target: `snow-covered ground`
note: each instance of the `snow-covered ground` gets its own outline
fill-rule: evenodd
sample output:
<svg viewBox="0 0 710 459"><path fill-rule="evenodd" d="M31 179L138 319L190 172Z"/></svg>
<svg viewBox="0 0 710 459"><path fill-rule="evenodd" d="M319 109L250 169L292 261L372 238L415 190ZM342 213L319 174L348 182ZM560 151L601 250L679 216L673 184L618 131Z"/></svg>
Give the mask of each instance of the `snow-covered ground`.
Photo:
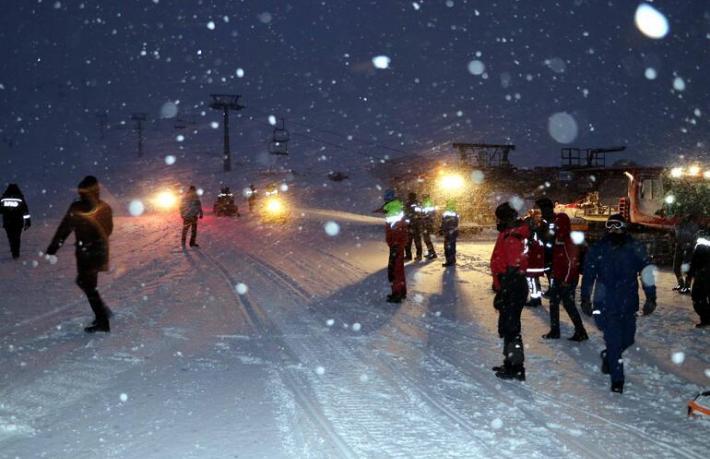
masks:
<svg viewBox="0 0 710 459"><path fill-rule="evenodd" d="M265 227L249 214L237 220L206 216L200 225L200 249L179 251L179 219L174 215L150 213L116 217L111 272L100 278L102 294L115 313L111 335L86 335L81 329L91 318L89 307L73 281L75 267L70 247L63 250L55 266L38 256L50 238L57 218L40 219L25 236L23 260L12 262L3 241L0 250L0 457L410 457L705 457L708 422L686 418L685 402L709 382L708 332L693 329L695 318L688 299L671 293L672 274L660 273L659 308L654 316L640 319L637 344L627 355L627 387L622 397L609 392L608 378L599 372L600 335L590 322L591 340L580 345L540 339L547 327L546 309L526 309L523 318L529 379L524 384L498 381L489 368L502 360L487 270L491 241L462 242L457 269L443 270L438 262L408 264L409 299L401 305L387 305L386 256L382 226L364 207L355 211L329 209L334 194L312 187L290 223ZM324 222L333 220L341 226L337 236L326 235ZM672 362L675 352L684 352L683 363ZM570 324L564 321L563 332L571 334Z"/></svg>

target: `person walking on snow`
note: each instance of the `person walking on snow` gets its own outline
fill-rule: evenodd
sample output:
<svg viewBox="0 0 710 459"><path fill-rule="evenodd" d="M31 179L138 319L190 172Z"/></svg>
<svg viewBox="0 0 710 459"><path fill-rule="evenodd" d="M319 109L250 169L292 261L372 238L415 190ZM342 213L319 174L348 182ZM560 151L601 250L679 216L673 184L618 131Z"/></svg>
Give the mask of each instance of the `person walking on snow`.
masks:
<svg viewBox="0 0 710 459"><path fill-rule="evenodd" d="M394 198L384 204L384 209L386 216L386 241L389 248L388 273L388 279L391 285L391 294L387 296L387 302L394 303L401 303L407 296L405 271L404 266L404 254L409 235L408 227L404 217L404 209L401 200Z"/></svg>
<svg viewBox="0 0 710 459"><path fill-rule="evenodd" d="M181 244L184 249L185 246L188 229L191 229L191 234L189 243L190 247L200 247L196 242L197 228L197 220L203 218L203 212L200 199L199 198L195 186L191 185L188 191L182 199L180 206L180 212L183 222L181 240Z"/></svg>
<svg viewBox="0 0 710 459"><path fill-rule="evenodd" d="M700 318L700 322L696 324L696 328L702 328L710 326L710 234L706 231L701 231L698 235L691 258L690 269L688 273L689 278L689 282L692 281L692 289L691 296L693 303L693 308Z"/></svg>
<svg viewBox="0 0 710 459"><path fill-rule="evenodd" d="M459 233L459 215L456 210L456 201L452 199L447 201L445 210L442 214L442 219L439 233L444 236L444 243L445 263L442 264L443 267L447 267L456 265L456 244Z"/></svg>
<svg viewBox="0 0 710 459"><path fill-rule="evenodd" d="M434 234L434 220L436 209L429 195L427 193L423 198L420 215L421 219L421 228L423 239L428 251L426 258L429 259L435 259L437 256L434 246L432 242L431 235Z"/></svg>
<svg viewBox="0 0 710 459"><path fill-rule="evenodd" d="M528 266L526 274L530 298L526 305L530 307L538 307L542 305L542 291L540 282L540 278L546 273L545 262L545 251L542 233L543 227L541 217L534 211L523 220L528 226L531 235L528 239Z"/></svg>
<svg viewBox="0 0 710 459"><path fill-rule="evenodd" d="M95 315L95 319L91 326L84 328L87 333L110 332L109 319L112 315L111 310L104 303L97 288L98 282L98 273L107 271L109 262L109 237L113 230L112 209L108 204L100 199L100 190L99 183L95 177L87 176L79 183L78 188L79 199L71 204L46 251L48 257L54 256L72 232L76 235L75 252L78 275L76 279L77 284L85 294Z"/></svg>
<svg viewBox="0 0 710 459"><path fill-rule="evenodd" d="M693 215L688 215L680 222L675 226L675 239L676 241L673 262L673 268L678 284L672 289L682 294L690 294L690 284L686 272L692 256L696 239L696 234L699 230L699 226L697 223L697 218Z"/></svg>
<svg viewBox="0 0 710 459"><path fill-rule="evenodd" d="M541 224L538 234L544 246L544 261L545 272L548 282L548 289L544 292L543 296L547 298L550 293L553 252L555 236L554 213L554 204L550 198L546 197L541 197L534 202L541 215Z"/></svg>
<svg viewBox="0 0 710 459"><path fill-rule="evenodd" d="M591 247L585 259L581 292L583 313L593 316L596 324L603 333L606 349L601 352L602 366L602 373L610 374L612 392L622 393L624 384L623 352L634 343L636 328L636 314L639 309L638 277L641 277L646 299L643 309L643 315L650 315L656 308L656 291L653 267L643 244L628 234L626 220L620 213L609 217L606 223L607 234L598 242ZM590 299L594 288L594 299Z"/></svg>
<svg viewBox="0 0 710 459"><path fill-rule="evenodd" d="M530 235L528 226L519 219L517 212L509 203L504 203L496 208L497 228L499 232L493 251L490 264L493 277L493 287L495 292L494 307L499 311L498 328L499 335L503 340L504 361L502 366L492 367L497 377L503 379L515 379L525 381L524 354L523 343L521 333L521 316L528 294L528 287L525 275L527 267L527 239Z"/></svg>
<svg viewBox="0 0 710 459"><path fill-rule="evenodd" d="M250 213L253 213L255 209L257 195L257 191L254 185L250 183L248 193L248 204Z"/></svg>
<svg viewBox="0 0 710 459"><path fill-rule="evenodd" d="M0 199L0 213L3 217L3 226L6 232L13 260L18 259L20 255L21 239L22 231L30 228L31 224L31 218L26 200L17 184L9 184L5 191Z"/></svg>
<svg viewBox="0 0 710 459"><path fill-rule="evenodd" d="M417 198L417 194L412 192L408 194L408 198L404 209L406 222L408 226L409 236L405 248L405 261L409 261L412 260L412 243L414 243L416 250L416 255L415 260L419 262L422 258L421 224L420 213L421 208Z"/></svg>
<svg viewBox="0 0 710 459"><path fill-rule="evenodd" d="M542 337L546 339L560 339L559 305L561 301L576 330L569 340L579 342L589 340L580 315L575 305L574 293L578 283L580 255L580 248L571 239L571 222L569 216L563 213L558 213L555 217L555 241L553 251L552 273L550 297L550 331Z"/></svg>

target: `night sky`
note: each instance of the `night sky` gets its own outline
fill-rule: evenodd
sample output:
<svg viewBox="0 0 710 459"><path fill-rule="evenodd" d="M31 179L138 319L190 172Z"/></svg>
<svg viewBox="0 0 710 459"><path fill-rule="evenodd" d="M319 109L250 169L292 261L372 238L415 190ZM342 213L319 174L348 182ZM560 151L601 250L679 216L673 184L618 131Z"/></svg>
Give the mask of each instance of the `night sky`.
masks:
<svg viewBox="0 0 710 459"><path fill-rule="evenodd" d="M710 108L710 1L663 0L650 3L668 19L671 31L662 39L648 38L633 22L639 2L630 0L508 1L445 0L407 1L334 0L320 1L191 1L149 0L98 1L4 0L0 24L0 152L3 157L60 157L71 149L90 148L98 135L96 112L106 111L113 127L138 110L157 120L166 101L179 101L179 116L202 123L220 118L205 105L211 92L240 93L246 106L234 126L237 143L259 141L269 114L284 117L303 149L324 147L340 155L392 156L426 152L453 141L516 143L514 162L519 165L556 164L562 144L553 138L548 127L550 116L564 111L578 126L578 134L561 139L573 147L629 145L628 158L643 163L667 163L682 155L700 157L707 151ZM377 69L372 59L379 55L390 57L389 68Z"/></svg>

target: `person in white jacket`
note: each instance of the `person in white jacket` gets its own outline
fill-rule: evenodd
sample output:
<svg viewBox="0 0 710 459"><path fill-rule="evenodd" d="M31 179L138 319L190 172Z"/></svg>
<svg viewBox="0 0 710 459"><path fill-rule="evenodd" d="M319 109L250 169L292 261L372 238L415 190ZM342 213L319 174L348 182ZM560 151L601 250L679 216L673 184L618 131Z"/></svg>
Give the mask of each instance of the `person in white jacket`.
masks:
<svg viewBox="0 0 710 459"><path fill-rule="evenodd" d="M191 185L189 189L182 199L180 206L180 213L183 220L181 243L182 247L185 247L187 233L189 228L191 229L191 233L189 245L192 247L200 247L196 242L197 228L197 220L203 218L203 213L202 206L195 187Z"/></svg>

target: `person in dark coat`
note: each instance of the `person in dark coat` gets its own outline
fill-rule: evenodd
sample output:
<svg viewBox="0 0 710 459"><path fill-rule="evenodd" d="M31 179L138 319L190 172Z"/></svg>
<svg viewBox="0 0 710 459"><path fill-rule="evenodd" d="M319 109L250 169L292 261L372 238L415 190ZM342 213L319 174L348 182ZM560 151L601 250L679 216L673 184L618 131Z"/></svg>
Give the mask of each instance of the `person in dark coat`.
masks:
<svg viewBox="0 0 710 459"><path fill-rule="evenodd" d="M452 199L447 201L445 210L442 214L441 224L439 233L444 236L444 241L445 263L442 264L443 267L447 267L456 265L456 244L459 233L459 215L456 209L456 201Z"/></svg>
<svg viewBox="0 0 710 459"><path fill-rule="evenodd" d="M606 223L607 234L598 242L591 247L585 259L581 292L583 313L593 316L596 324L603 333L606 349L601 353L603 374L609 373L611 378L611 391L622 394L624 385L623 352L634 343L636 328L636 314L639 309L638 277L641 277L646 299L643 309L644 316L650 314L656 309L656 293L654 268L643 244L627 233L627 221L620 213L609 217ZM594 288L594 299L590 299Z"/></svg>
<svg viewBox="0 0 710 459"><path fill-rule="evenodd" d="M254 185L250 183L248 193L248 204L250 213L253 213L255 209L257 195L257 191Z"/></svg>
<svg viewBox="0 0 710 459"><path fill-rule="evenodd" d="M432 242L431 235L434 234L434 220L436 212L436 208L429 195L424 195L420 211L421 230L423 239L428 252L426 256L427 259L435 259L437 256L434 246Z"/></svg>
<svg viewBox="0 0 710 459"><path fill-rule="evenodd" d="M547 271L545 264L545 251L542 233L548 228L542 224L541 217L535 211L523 220L528 225L530 232L530 236L528 239L528 266L526 274L530 298L526 305L530 307L538 307L542 305L542 292L540 279Z"/></svg>
<svg viewBox="0 0 710 459"><path fill-rule="evenodd" d="M203 218L203 212L200 199L199 198L195 186L190 186L187 193L182 198L180 206L180 213L183 220L181 239L181 244L184 249L185 246L188 229L191 229L191 234L189 243L190 247L200 247L196 242L197 228L197 220Z"/></svg>
<svg viewBox="0 0 710 459"><path fill-rule="evenodd" d="M3 226L6 232L9 243L12 256L13 259L18 259L20 255L21 239L22 231L30 228L31 224L31 216L25 199L18 185L10 183L0 199L0 212L3 217Z"/></svg>
<svg viewBox="0 0 710 459"><path fill-rule="evenodd" d="M701 321L695 327L702 328L710 326L710 232L702 231L698 233L691 260L690 267L688 274L689 278L692 282L692 289L691 296L694 309Z"/></svg>
<svg viewBox="0 0 710 459"><path fill-rule="evenodd" d="M421 218L420 211L421 209L416 193L408 193L408 198L404 210L406 223L408 224L409 236L405 249L405 261L409 261L412 260L412 244L413 242L416 249L416 255L415 260L418 261L422 259L423 250L422 246L421 229Z"/></svg>
<svg viewBox="0 0 710 459"><path fill-rule="evenodd" d="M679 222L675 228L675 248L673 262L673 268L678 284L672 289L682 294L690 294L690 283L686 273L693 253L696 235L700 228L697 222L697 217L693 215L688 215Z"/></svg>
<svg viewBox="0 0 710 459"><path fill-rule="evenodd" d="M494 307L499 311L498 332L504 343L503 349L504 359L504 364L493 368L498 378L525 381L524 351L521 333L521 316L528 294L528 287L526 278L527 262L527 254L526 240L530 235L528 226L518 218L517 211L506 202L497 207L495 213L497 220L497 228L499 232L493 251L490 265L493 278L493 288L495 292Z"/></svg>
<svg viewBox="0 0 710 459"><path fill-rule="evenodd" d="M550 198L546 197L541 197L535 201L535 206L538 208L541 215L540 228L538 234L542 242L544 250L544 260L545 275L548 281L548 290L542 295L548 298L550 293L552 264L555 235L555 231L554 220L555 216L554 211L554 204Z"/></svg>
<svg viewBox="0 0 710 459"><path fill-rule="evenodd" d="M110 310L103 301L97 289L98 281L98 273L107 271L109 262L109 237L113 230L112 209L108 204L100 199L100 188L97 179L92 176L87 176L78 185L79 199L71 204L60 224L46 252L48 256L54 256L72 232L76 235L75 253L78 273L76 282L85 294L95 315L95 322L84 330L89 333L110 331L109 320L112 314Z"/></svg>
<svg viewBox="0 0 710 459"><path fill-rule="evenodd" d="M406 279L404 265L404 256L405 246L408 240L409 233L405 217L403 205L399 199L394 198L384 204L383 208L386 215L386 242L389 248L388 271L388 279L391 285L391 294L387 296L387 302L394 303L400 303L407 297Z"/></svg>
<svg viewBox="0 0 710 459"><path fill-rule="evenodd" d="M560 339L559 305L561 301L576 330L569 340L577 342L586 341L588 337L580 315L575 305L574 292L578 284L580 255L580 247L571 240L571 222L569 216L563 213L558 213L555 217L555 243L553 251L552 278L550 297L550 331L542 337L546 339Z"/></svg>

